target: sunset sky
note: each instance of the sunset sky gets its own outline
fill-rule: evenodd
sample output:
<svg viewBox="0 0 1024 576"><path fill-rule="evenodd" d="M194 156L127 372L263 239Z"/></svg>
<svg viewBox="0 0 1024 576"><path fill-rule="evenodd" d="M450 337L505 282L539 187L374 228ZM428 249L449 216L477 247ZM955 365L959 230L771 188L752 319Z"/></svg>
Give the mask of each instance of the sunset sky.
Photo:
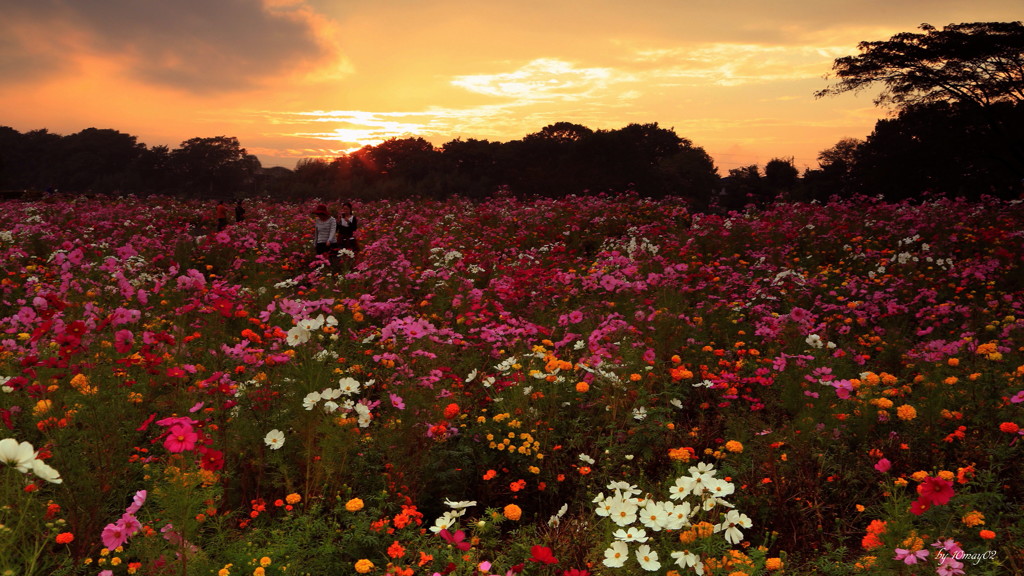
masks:
<svg viewBox="0 0 1024 576"><path fill-rule="evenodd" d="M817 167L817 154L845 137L864 138L885 111L875 107L870 93L815 100L835 57L856 54L859 40L883 40L927 22L939 27L952 23L1024 19L1024 0L779 0L773 1L622 0L485 2L461 0L175 0L0 0L0 123L23 132L44 128L64 136L90 127L115 129L136 136L144 145L176 147L192 137L234 136L266 166L293 166L300 157L332 156L392 137L421 136L438 146L459 137L505 142L518 139L555 122L568 121L596 129L619 129L631 123L658 123L710 152L723 176L731 168L792 157L798 167Z"/></svg>

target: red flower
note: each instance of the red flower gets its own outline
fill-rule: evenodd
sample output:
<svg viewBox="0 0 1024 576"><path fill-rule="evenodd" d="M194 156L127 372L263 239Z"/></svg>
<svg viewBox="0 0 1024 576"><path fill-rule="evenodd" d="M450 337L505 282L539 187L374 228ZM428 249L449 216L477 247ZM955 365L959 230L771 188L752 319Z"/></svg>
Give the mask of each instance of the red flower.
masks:
<svg viewBox="0 0 1024 576"><path fill-rule="evenodd" d="M208 448L200 448L201 455L200 466L203 470L213 471L221 470L224 466L224 456L222 451Z"/></svg>
<svg viewBox="0 0 1024 576"><path fill-rule="evenodd" d="M925 481L916 488L922 500L927 500L930 504L939 505L947 504L954 494L952 483L937 477L930 477L923 480Z"/></svg>
<svg viewBox="0 0 1024 576"><path fill-rule="evenodd" d="M910 508L910 512L916 515L921 515L930 508L932 504L931 501L923 497L913 502Z"/></svg>
<svg viewBox="0 0 1024 576"><path fill-rule="evenodd" d="M527 561L546 564L555 564L559 561L554 557L551 549L547 547L538 545L531 546L531 556Z"/></svg>

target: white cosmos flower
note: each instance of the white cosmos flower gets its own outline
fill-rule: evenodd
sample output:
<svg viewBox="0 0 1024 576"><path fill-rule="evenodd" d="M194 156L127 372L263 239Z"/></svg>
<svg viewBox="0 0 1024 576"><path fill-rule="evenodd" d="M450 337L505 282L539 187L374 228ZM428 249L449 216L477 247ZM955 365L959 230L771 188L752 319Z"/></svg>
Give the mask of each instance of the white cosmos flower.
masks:
<svg viewBox="0 0 1024 576"><path fill-rule="evenodd" d="M309 330L297 325L288 330L286 337L286 342L293 347L300 345L308 341L310 337L310 333Z"/></svg>
<svg viewBox="0 0 1024 576"><path fill-rule="evenodd" d="M634 542L643 543L647 541L648 537L645 530L641 528L631 527L617 530L612 536L617 540L625 542Z"/></svg>
<svg viewBox="0 0 1024 576"><path fill-rule="evenodd" d="M458 519L464 512L464 510L451 510L446 512L436 519L434 524L429 530L435 534L437 534L442 530L446 529L450 530L454 526Z"/></svg>
<svg viewBox="0 0 1024 576"><path fill-rule="evenodd" d="M359 392L361 386L359 382L353 378L350 377L346 377L339 380L339 389L340 393L349 396L353 395Z"/></svg>
<svg viewBox="0 0 1024 576"><path fill-rule="evenodd" d="M41 460L33 460L32 465L32 471L37 477L51 483L58 484L62 483L59 472Z"/></svg>
<svg viewBox="0 0 1024 576"><path fill-rule="evenodd" d="M320 392L321 399L326 400L336 400L342 396L341 390L331 388L327 388Z"/></svg>
<svg viewBox="0 0 1024 576"><path fill-rule="evenodd" d="M561 519L566 513L568 509L568 504L566 503L561 507L557 513L549 518L548 525L552 527L559 527Z"/></svg>
<svg viewBox="0 0 1024 576"><path fill-rule="evenodd" d="M652 500L648 500L638 515L643 525L654 531L659 531L663 529L665 525L669 520L667 511L664 504Z"/></svg>
<svg viewBox="0 0 1024 576"><path fill-rule="evenodd" d="M733 483L717 478L712 478L705 482L707 492L717 498L724 498L734 493L735 488Z"/></svg>
<svg viewBox="0 0 1024 576"><path fill-rule="evenodd" d="M451 501L445 498L445 504L453 509L461 509L470 507L478 505L476 501Z"/></svg>
<svg viewBox="0 0 1024 576"><path fill-rule="evenodd" d="M337 411L339 407L337 403L333 401L328 401L323 404L323 408L324 412L329 414Z"/></svg>
<svg viewBox="0 0 1024 576"><path fill-rule="evenodd" d="M666 521L662 527L667 530L679 530L690 525L689 519L692 512L691 504L687 501L680 504L673 504L670 502L663 503L666 513Z"/></svg>
<svg viewBox="0 0 1024 576"><path fill-rule="evenodd" d="M12 438L6 438L0 441L0 462L13 466L20 472L25 473L29 471L32 467L32 463L35 459L35 452L33 446L28 442L19 442Z"/></svg>
<svg viewBox="0 0 1024 576"><path fill-rule="evenodd" d="M642 492L636 485L623 481L612 481L606 487L611 490L615 490L616 492L620 492L623 498L629 498L641 494Z"/></svg>
<svg viewBox="0 0 1024 576"><path fill-rule="evenodd" d="M370 408L366 405L361 403L355 404L355 410L357 414L358 426L364 428L368 427L372 419Z"/></svg>
<svg viewBox="0 0 1024 576"><path fill-rule="evenodd" d="M637 518L638 506L631 501L618 499L612 502L612 506L609 512L609 518L619 526L624 527L631 525Z"/></svg>
<svg viewBox="0 0 1024 576"><path fill-rule="evenodd" d="M638 547L636 551L636 557L642 568L648 571L654 572L660 569L661 565L659 561L657 552L651 549L648 545L645 544Z"/></svg>
<svg viewBox="0 0 1024 576"><path fill-rule="evenodd" d="M317 318L313 319L308 318L298 322L298 326L300 326L306 330L310 331L314 331L318 330L323 327L324 323L324 317L321 313Z"/></svg>
<svg viewBox="0 0 1024 576"><path fill-rule="evenodd" d="M304 397L303 404L304 408L308 411L312 410L321 399L321 394L318 392L311 392Z"/></svg>
<svg viewBox="0 0 1024 576"><path fill-rule="evenodd" d="M284 433L277 429L274 429L267 433L264 439L265 444L274 450L278 450L283 446L285 439Z"/></svg>
<svg viewBox="0 0 1024 576"><path fill-rule="evenodd" d="M688 551L675 551L670 554L680 568L693 567L697 575L701 576L704 574L703 563L699 556Z"/></svg>
<svg viewBox="0 0 1024 576"><path fill-rule="evenodd" d="M714 531L715 533L725 530L724 538L731 544L736 545L742 540L743 535L738 527L749 528L752 526L751 520L745 515L735 510L730 510L726 515L722 523L715 526Z"/></svg>
<svg viewBox="0 0 1024 576"><path fill-rule="evenodd" d="M602 564L611 568L623 567L625 561L628 557L629 550L625 542L619 541L613 541L610 546L604 553L605 557Z"/></svg>

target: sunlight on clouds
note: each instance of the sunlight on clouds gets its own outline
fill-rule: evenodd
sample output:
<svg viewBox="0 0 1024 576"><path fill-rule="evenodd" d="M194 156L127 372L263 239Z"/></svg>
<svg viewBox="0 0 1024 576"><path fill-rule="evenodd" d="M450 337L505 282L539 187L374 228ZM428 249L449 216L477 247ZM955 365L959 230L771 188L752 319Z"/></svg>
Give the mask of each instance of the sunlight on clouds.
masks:
<svg viewBox="0 0 1024 576"><path fill-rule="evenodd" d="M818 78L828 69L835 58L848 52L848 48L828 46L769 46L754 44L717 43L691 47L679 47L632 50L633 62L648 65L644 76L655 83L660 79L688 80L691 85L741 86L746 84ZM669 85L680 85L669 81Z"/></svg>
<svg viewBox="0 0 1024 576"><path fill-rule="evenodd" d="M457 76L450 83L476 93L531 101L548 101L553 100L570 101L586 97L593 92L607 87L610 83L630 80L630 76L610 68L576 68L572 63L550 58L540 58L532 61L514 72Z"/></svg>

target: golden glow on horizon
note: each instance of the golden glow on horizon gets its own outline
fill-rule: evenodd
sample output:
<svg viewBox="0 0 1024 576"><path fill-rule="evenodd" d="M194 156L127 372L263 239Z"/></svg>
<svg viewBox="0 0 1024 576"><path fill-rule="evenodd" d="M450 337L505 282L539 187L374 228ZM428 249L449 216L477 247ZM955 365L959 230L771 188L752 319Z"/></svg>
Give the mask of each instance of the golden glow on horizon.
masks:
<svg viewBox="0 0 1024 576"><path fill-rule="evenodd" d="M954 2L921 3L910 0L889 0L885 10L870 11L834 0L824 0L792 10L752 0L736 0L728 9L666 0L652 0L641 10L615 2L596 3L585 12L539 0L525 0L514 7L456 0L439 3L342 4L327 0L240 0L229 5L198 2L190 13L169 7L114 0L87 9L77 3L12 3L0 23L1 107L11 128L24 132L43 128L65 135L90 127L111 128L137 136L142 144L174 147L194 136L233 135L267 166L292 165L300 158L338 155L393 138L420 136L438 146L456 138L505 142L520 139L558 121L572 122L597 130L655 122L710 152L723 174L731 168L794 156L798 166L816 166L816 155L846 137L864 138L886 111L874 108L871 93L814 100L835 58L856 53L856 43L914 30L924 21L940 26L953 22L1019 20L1019 0L981 0L966 7Z"/></svg>

